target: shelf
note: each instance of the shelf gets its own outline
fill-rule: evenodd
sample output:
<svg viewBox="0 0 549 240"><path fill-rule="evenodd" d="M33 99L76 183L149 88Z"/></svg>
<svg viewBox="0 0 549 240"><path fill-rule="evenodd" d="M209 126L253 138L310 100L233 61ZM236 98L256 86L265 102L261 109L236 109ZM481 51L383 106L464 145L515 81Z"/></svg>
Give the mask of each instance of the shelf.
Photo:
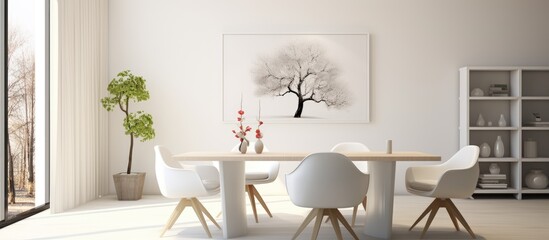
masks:
<svg viewBox="0 0 549 240"><path fill-rule="evenodd" d="M549 162L549 158L522 158L522 162L535 163L544 163Z"/></svg>
<svg viewBox="0 0 549 240"><path fill-rule="evenodd" d="M469 130L485 131L488 130L492 131L496 130L517 130L520 128L518 127L469 127Z"/></svg>
<svg viewBox="0 0 549 240"><path fill-rule="evenodd" d="M518 159L516 158L499 158L489 157L487 158L479 157L479 162L485 162L489 163L496 162L494 163L501 162L518 162Z"/></svg>
<svg viewBox="0 0 549 240"><path fill-rule="evenodd" d="M478 97L469 97L469 100L476 100L487 101L504 100L518 100L519 98L520 97L510 96L482 96Z"/></svg>
<svg viewBox="0 0 549 240"><path fill-rule="evenodd" d="M522 127L522 130L531 131L540 130L545 131L549 130L549 127L535 127L525 126L527 127Z"/></svg>
<svg viewBox="0 0 549 240"><path fill-rule="evenodd" d="M525 187L522 189L522 193L529 194L527 193L538 194L549 194L549 188L541 189L532 189Z"/></svg>
<svg viewBox="0 0 549 240"><path fill-rule="evenodd" d="M491 156L486 158L479 157L480 173L489 173L489 165L496 164L500 167L501 173L506 175L507 189L488 189L477 187L474 194L513 194L517 199L521 199L522 193L533 195L538 194L549 194L549 189L534 189L522 188L523 178L532 170L540 169L549 175L549 67L512 67L508 66L496 67L464 67L459 70L460 89L459 94L459 125L460 147L471 145L482 146L485 142L491 147ZM505 153L502 158L494 158L494 143L498 136L502 139ZM497 85L503 90L505 84L509 96L489 96L489 90ZM534 151L531 143L525 144L529 140L536 142L537 151L536 158L523 158L526 146L529 152ZM481 89L485 96L472 96L472 91L477 88ZM498 122L502 115L506 122L506 127L499 127ZM484 122L480 127L476 122ZM540 116L543 121L538 121Z"/></svg>
<svg viewBox="0 0 549 240"><path fill-rule="evenodd" d="M549 96L524 96L520 99L528 101L529 100L548 100L549 102Z"/></svg>
<svg viewBox="0 0 549 240"><path fill-rule="evenodd" d="M474 192L476 194L482 193L493 194L514 194L518 193L518 190L514 188L508 187L510 188L502 189L486 189L476 188Z"/></svg>

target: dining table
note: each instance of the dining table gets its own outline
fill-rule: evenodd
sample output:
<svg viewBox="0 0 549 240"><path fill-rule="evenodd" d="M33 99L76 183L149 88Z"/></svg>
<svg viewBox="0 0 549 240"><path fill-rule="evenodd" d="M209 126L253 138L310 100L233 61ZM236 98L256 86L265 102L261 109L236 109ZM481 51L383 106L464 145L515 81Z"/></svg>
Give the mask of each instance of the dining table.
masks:
<svg viewBox="0 0 549 240"><path fill-rule="evenodd" d="M219 161L221 195L223 218L222 230L225 239L241 237L246 235L248 230L246 212L245 187L245 161L301 161L312 152L264 152L260 154L252 153L243 154L239 152L188 152L175 155L174 158L179 161ZM366 235L378 238L391 239L392 229L396 162L431 161L441 161L440 156L427 153L410 151L411 152L351 152L341 153L353 161L368 161L370 180L367 196L366 222L362 232Z"/></svg>

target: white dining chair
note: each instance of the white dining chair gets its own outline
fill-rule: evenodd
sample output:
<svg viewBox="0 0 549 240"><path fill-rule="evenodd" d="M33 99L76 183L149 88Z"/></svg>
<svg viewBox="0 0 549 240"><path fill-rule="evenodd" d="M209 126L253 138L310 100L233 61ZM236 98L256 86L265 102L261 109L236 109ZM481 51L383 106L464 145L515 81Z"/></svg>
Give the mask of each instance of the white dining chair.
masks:
<svg viewBox="0 0 549 240"><path fill-rule="evenodd" d="M317 239L323 216L329 216L336 235L338 239L343 239L339 225L340 221L350 233L355 240L359 238L337 208L351 207L355 206L361 202L368 189L369 175L363 173L346 157L340 153L330 152L324 153L316 153L308 155L298 166L294 171L286 175L286 187L291 201L296 205L300 207L313 208L298 229L292 239L296 239L299 235L312 220L316 218L311 239Z"/></svg>
<svg viewBox="0 0 549 240"><path fill-rule="evenodd" d="M245 164L245 182L246 180L245 189L248 194L256 223L258 223L258 218L256 206L255 202L256 198L268 215L272 218L272 214L266 204L262 197L254 185L262 184L266 184L275 181L278 175L280 165L278 161L259 161L247 161ZM248 147L252 152L255 148L255 142L250 142ZM239 144L232 149L232 152L238 152ZM269 152L268 148L265 146L262 152Z"/></svg>
<svg viewBox="0 0 549 240"><path fill-rule="evenodd" d="M215 226L221 229L219 225L198 199L197 197L213 195L219 193L220 188L219 173L215 167L211 166L197 166L185 165L183 166L172 158L172 155L166 147L160 146L155 146L155 169L158 185L163 196L170 198L179 198L179 202L161 233L161 237L170 229L187 206L192 207L195 213L207 234L209 238L213 238L205 221L204 214L213 222Z"/></svg>
<svg viewBox="0 0 549 240"><path fill-rule="evenodd" d="M450 198L467 198L471 196L475 190L479 174L479 166L478 162L479 152L479 147L470 145L462 148L447 161L439 165L435 165L412 167L408 168L405 176L405 180L407 191L416 195L435 198L433 201L408 230L412 230L429 212L430 214L420 237L423 237L427 231L439 208L445 207L457 231L459 231L458 220L466 229L473 238L477 238L460 212Z"/></svg>
<svg viewBox="0 0 549 240"><path fill-rule="evenodd" d="M367 146L361 143L357 142L343 142L335 145L331 150L333 152L343 153L348 152L368 152L371 150ZM358 169L364 173L369 174L367 161L352 161ZM359 204L353 207L352 221L351 224L353 226L355 225L358 208ZM362 205L365 211L366 211L367 200L367 196L365 195L362 201Z"/></svg>

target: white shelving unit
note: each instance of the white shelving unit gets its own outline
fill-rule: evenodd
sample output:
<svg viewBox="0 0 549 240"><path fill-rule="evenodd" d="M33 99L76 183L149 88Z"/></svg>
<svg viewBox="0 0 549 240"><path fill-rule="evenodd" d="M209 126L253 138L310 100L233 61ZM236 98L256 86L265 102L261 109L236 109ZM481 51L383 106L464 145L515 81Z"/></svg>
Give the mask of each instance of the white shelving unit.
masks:
<svg viewBox="0 0 549 240"><path fill-rule="evenodd" d="M508 189L476 189L475 194L512 194L518 199L522 199L523 195L532 194L549 194L549 188L543 189L528 189L524 183L524 177L530 170L537 169L542 170L544 174L549 175L549 126L531 126L527 124L535 121L534 113L540 113L543 122L549 122L549 67L462 67L460 71L460 93L459 97L460 109L459 129L460 135L460 146L473 145L479 146L485 142L491 146L491 156L479 159L481 173L489 173L488 169L489 163L497 163L501 169L501 173L507 174ZM537 158L525 158L523 154L523 142L529 139L535 140L537 144ZM509 96L488 96L488 89L491 84L507 84L509 89ZM504 144L505 153L502 158L494 158L494 146L497 136L501 136ZM478 88L484 91L484 96L471 96L471 90ZM505 127L498 127L498 120L502 113L507 123ZM486 121L485 126L477 126L477 120L480 113ZM492 122L492 126L488 126L487 122Z"/></svg>

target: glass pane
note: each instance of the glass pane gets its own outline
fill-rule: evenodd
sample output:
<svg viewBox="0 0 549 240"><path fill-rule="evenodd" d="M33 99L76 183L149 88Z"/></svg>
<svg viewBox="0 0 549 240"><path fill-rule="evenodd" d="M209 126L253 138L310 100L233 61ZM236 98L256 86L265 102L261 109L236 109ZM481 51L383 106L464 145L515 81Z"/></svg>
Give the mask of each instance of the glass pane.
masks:
<svg viewBox="0 0 549 240"><path fill-rule="evenodd" d="M40 111L45 107L44 94L45 90L44 56L45 36L44 32L45 24L45 5L43 0L8 0L7 56L7 114L8 136L6 144L8 167L6 176L8 185L7 194L8 205L7 220L23 212L45 203L43 197L37 198L37 196L42 196L45 189L45 159L44 154L39 153L44 150L43 132L44 128L44 111Z"/></svg>

